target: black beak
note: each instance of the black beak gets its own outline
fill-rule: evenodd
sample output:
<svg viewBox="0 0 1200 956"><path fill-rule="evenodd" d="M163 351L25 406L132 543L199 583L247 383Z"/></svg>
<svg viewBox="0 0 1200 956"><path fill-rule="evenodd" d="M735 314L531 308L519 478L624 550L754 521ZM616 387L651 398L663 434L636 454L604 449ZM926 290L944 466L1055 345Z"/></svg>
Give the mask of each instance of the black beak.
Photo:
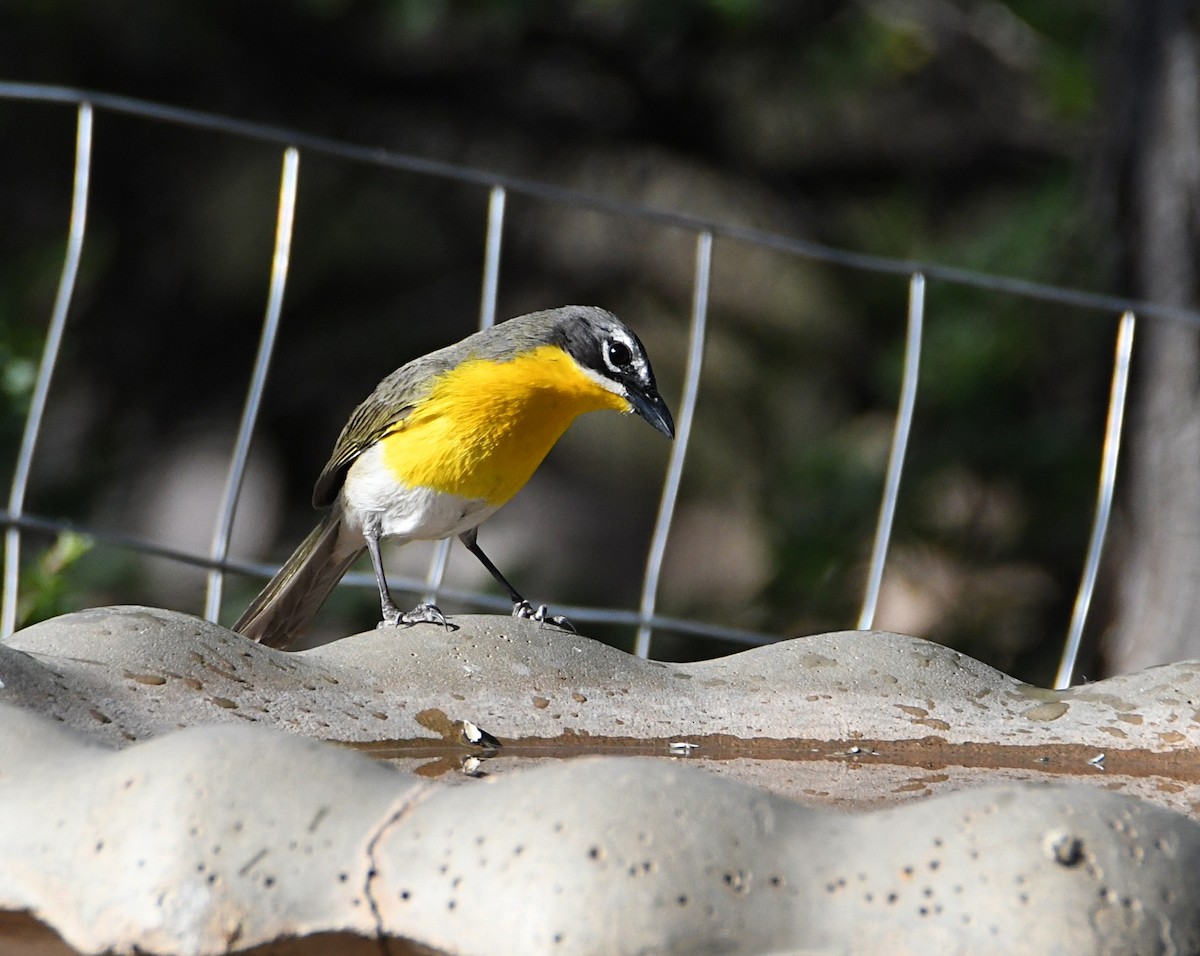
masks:
<svg viewBox="0 0 1200 956"><path fill-rule="evenodd" d="M642 389L632 385L627 387L628 397L634 411L651 425L670 439L674 438L674 424L672 416L664 401L654 388Z"/></svg>

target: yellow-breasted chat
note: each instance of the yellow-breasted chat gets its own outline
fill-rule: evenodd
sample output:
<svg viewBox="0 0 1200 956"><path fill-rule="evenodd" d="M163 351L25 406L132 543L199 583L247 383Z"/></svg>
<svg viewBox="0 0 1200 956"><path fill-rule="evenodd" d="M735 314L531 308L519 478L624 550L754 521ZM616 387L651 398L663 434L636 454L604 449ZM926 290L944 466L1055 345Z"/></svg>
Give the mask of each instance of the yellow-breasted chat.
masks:
<svg viewBox="0 0 1200 956"><path fill-rule="evenodd" d="M477 528L520 490L573 420L585 412L608 409L637 414L671 439L675 434L671 413L658 393L650 362L638 337L613 314L597 307L568 306L512 318L412 361L388 375L351 415L314 487L313 505L330 510L235 623L234 631L273 647L287 647L301 636L329 594L364 549L368 551L379 589L383 626L447 622L440 609L428 603L402 613L389 593L380 553L379 540L441 540L456 535L512 598L514 616L544 618L545 607L535 609L505 578L477 544Z"/></svg>

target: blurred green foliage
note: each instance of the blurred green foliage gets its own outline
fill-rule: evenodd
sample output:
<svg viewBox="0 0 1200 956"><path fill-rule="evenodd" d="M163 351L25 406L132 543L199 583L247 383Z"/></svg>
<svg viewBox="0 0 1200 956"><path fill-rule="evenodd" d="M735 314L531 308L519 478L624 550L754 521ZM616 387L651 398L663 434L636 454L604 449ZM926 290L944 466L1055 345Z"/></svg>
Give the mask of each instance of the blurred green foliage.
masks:
<svg viewBox="0 0 1200 956"><path fill-rule="evenodd" d="M23 570L20 583L21 595L18 605L17 620L19 627L78 609L80 595L70 575L71 570L92 549L93 541L87 536L64 531L58 535L53 544L39 551Z"/></svg>

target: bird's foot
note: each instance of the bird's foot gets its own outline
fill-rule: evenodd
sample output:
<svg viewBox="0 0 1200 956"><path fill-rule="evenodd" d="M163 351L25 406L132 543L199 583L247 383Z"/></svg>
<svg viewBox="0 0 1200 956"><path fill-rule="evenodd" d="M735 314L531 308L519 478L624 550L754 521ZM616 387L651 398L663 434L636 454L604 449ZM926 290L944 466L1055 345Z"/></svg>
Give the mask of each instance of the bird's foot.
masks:
<svg viewBox="0 0 1200 956"><path fill-rule="evenodd" d="M388 607L383 607L383 618L377 628L397 627L402 625L409 626L420 623L429 623L442 625L446 630L450 630L450 624L441 610L435 604L424 602L409 611L402 612L394 606Z"/></svg>
<svg viewBox="0 0 1200 956"><path fill-rule="evenodd" d="M535 607L526 600L514 603L512 615L518 618L533 620L539 623L549 623L576 634L576 630L566 617L559 615L550 616L548 606L544 604Z"/></svg>

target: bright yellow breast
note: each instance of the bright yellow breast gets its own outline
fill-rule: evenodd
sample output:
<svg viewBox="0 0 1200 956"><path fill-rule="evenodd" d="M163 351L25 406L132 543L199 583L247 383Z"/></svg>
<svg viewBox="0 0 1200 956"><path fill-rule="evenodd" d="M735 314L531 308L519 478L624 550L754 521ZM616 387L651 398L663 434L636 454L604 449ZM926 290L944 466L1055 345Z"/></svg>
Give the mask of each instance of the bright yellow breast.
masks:
<svg viewBox="0 0 1200 956"><path fill-rule="evenodd" d="M439 378L426 400L382 440L384 462L398 481L410 486L429 487L498 506L509 500L527 481L568 426L581 413L608 408L628 413L631 407L625 399L601 387L581 369L571 356L556 346L542 346L508 361L469 360Z"/></svg>

